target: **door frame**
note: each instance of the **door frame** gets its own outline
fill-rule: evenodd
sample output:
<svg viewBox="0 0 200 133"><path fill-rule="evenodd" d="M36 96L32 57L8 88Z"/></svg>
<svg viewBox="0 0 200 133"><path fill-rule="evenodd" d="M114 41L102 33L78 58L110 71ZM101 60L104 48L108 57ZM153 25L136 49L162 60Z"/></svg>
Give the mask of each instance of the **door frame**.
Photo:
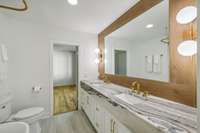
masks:
<svg viewBox="0 0 200 133"><path fill-rule="evenodd" d="M126 74L123 74L125 76L127 75L127 50L115 49L114 50L114 74L116 75L120 75L118 74L116 74L116 53L119 52L124 52L126 56L125 62L126 60L125 66L126 64L125 70L126 68L125 73ZM122 74L120 74L121 76Z"/></svg>
<svg viewBox="0 0 200 133"><path fill-rule="evenodd" d="M50 43L49 58L49 63L50 61L49 66L50 71L49 80L50 78L49 85L50 85L49 88L50 94L49 98L50 110L49 108L50 112L50 116L53 116L54 114L54 94L53 79L53 55L54 45L58 44L61 45L74 46L78 48L78 59L77 64L78 62L77 66L78 64L77 69L77 93L78 91L79 81L79 68L80 70L79 65L79 50L80 46L76 44L63 41L64 42L60 41L53 41ZM77 94L77 107L78 105L78 101L79 103L78 98L78 93Z"/></svg>

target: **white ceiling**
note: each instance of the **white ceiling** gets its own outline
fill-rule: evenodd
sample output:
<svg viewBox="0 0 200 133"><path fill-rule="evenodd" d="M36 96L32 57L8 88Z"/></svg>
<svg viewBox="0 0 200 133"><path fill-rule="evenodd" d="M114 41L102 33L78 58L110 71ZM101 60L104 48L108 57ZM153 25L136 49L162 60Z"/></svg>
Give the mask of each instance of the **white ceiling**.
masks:
<svg viewBox="0 0 200 133"><path fill-rule="evenodd" d="M160 3L143 14L130 22L119 29L110 34L108 37L115 37L130 40L136 41L147 40L154 38L159 37L163 38L167 36L168 32L169 31L167 27L169 27L169 2L168 0L164 0L164 1ZM147 29L144 27L148 24L154 24L154 27L151 29Z"/></svg>
<svg viewBox="0 0 200 133"><path fill-rule="evenodd" d="M15 13L11 11L0 9L0 15L1 13L5 15L6 15L23 20L31 21L35 23L41 24L43 23L44 24L72 30L83 32L94 33L98 33L101 31L120 16L136 3L140 0L79 0L79 4L76 6L72 6L68 4L67 0L26 0L28 1L29 9L27 12L21 13ZM0 0L0 4L6 4L11 5L22 6L21 1L22 0Z"/></svg>

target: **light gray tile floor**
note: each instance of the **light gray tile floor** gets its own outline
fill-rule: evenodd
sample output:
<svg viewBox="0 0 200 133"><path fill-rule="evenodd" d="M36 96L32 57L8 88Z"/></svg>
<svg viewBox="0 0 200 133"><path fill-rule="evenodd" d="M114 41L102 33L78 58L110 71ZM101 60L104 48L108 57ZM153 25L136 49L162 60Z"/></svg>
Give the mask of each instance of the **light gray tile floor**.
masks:
<svg viewBox="0 0 200 133"><path fill-rule="evenodd" d="M40 124L42 131L41 133L95 133L95 132L84 114L80 111L76 111L76 112L67 113L59 115L53 116L53 117L42 120L40 120Z"/></svg>

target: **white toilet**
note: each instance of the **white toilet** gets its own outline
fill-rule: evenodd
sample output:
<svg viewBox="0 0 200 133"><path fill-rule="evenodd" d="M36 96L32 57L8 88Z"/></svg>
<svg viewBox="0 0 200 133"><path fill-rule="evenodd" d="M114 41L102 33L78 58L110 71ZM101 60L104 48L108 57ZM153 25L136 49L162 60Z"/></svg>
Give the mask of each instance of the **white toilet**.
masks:
<svg viewBox="0 0 200 133"><path fill-rule="evenodd" d="M12 93L8 91L4 91L3 93L1 90L0 95L0 123L8 122L19 121L28 123L30 127L30 133L40 133L41 131L40 124L39 126L39 121L41 118L44 112L44 108L40 107L34 107L26 109L20 111L15 114L11 114L11 107Z"/></svg>

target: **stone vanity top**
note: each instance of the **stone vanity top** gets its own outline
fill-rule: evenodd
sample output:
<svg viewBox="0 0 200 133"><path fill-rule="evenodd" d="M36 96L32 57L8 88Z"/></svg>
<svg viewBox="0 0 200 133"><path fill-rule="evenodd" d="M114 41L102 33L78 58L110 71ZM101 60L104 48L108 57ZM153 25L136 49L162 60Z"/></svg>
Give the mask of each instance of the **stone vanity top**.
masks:
<svg viewBox="0 0 200 133"><path fill-rule="evenodd" d="M81 81L81 87L91 95L95 96L101 103L105 105L114 116L122 123L134 132L139 133L153 133L197 133L197 109L181 104L161 98L153 96L148 96L147 98L131 93L128 88L113 84L106 84L99 80L95 81ZM145 127L149 127L146 130Z"/></svg>

